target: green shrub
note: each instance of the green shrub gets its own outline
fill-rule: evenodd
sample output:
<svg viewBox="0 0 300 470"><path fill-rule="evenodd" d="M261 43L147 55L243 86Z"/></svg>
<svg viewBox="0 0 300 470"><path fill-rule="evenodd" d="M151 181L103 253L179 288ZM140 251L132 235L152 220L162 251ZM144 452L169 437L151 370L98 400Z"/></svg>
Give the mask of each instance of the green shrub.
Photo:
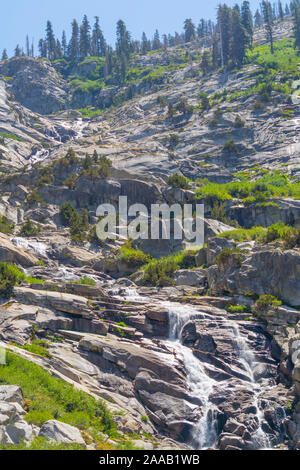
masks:
<svg viewBox="0 0 300 470"><path fill-rule="evenodd" d="M143 268L144 272L144 283L156 286L165 286L172 285L172 281L171 277L177 270L182 269L187 269L191 268L196 267L196 261L195 257L199 250L195 249L196 250L185 250L163 258L159 259L153 259Z"/></svg>
<svg viewBox="0 0 300 470"><path fill-rule="evenodd" d="M28 216L24 224L22 225L18 234L19 236L28 237L34 237L40 234L41 230L40 226L38 224L34 224Z"/></svg>
<svg viewBox="0 0 300 470"><path fill-rule="evenodd" d="M271 295L260 295L254 307L254 311L257 313L266 312L270 306L271 307L277 308L282 305L282 302L275 297Z"/></svg>
<svg viewBox="0 0 300 470"><path fill-rule="evenodd" d="M42 169L41 167L38 183L39 186L48 185L49 185L52 183L53 177L52 172L50 167L43 167Z"/></svg>
<svg viewBox="0 0 300 470"><path fill-rule="evenodd" d="M226 310L230 313L251 313L251 310L249 306L245 305L231 305L226 308Z"/></svg>
<svg viewBox="0 0 300 470"><path fill-rule="evenodd" d="M85 450L83 445L75 444L60 444L56 442L53 442L42 437L35 437L31 443L27 444L23 441L18 444L0 444L0 450L7 451L11 450L12 451L70 451L78 450L82 451Z"/></svg>
<svg viewBox="0 0 300 470"><path fill-rule="evenodd" d="M238 149L236 144L235 143L234 139L232 139L224 143L223 150L224 152L229 153L237 153Z"/></svg>
<svg viewBox="0 0 300 470"><path fill-rule="evenodd" d="M189 189L190 187L188 180L183 176L176 173L171 176L167 178L166 183L170 186L171 186L175 188L185 189Z"/></svg>
<svg viewBox="0 0 300 470"><path fill-rule="evenodd" d="M85 232L89 229L88 212L85 208L84 210L83 208L81 216L78 212L72 205L70 202L67 202L62 204L60 211L60 215L63 225L70 227L70 231L71 239L76 242L83 242L86 238L86 234Z"/></svg>
<svg viewBox="0 0 300 470"><path fill-rule="evenodd" d="M242 263L242 250L241 250L237 248L224 248L216 257L216 264L219 266L225 266L231 259L235 264L235 265L240 267Z"/></svg>
<svg viewBox="0 0 300 470"><path fill-rule="evenodd" d="M16 226L12 223L9 223L8 219L6 217L0 216L0 232L6 234L12 234L14 230L14 226Z"/></svg>
<svg viewBox="0 0 300 470"><path fill-rule="evenodd" d="M290 228L290 230L288 230L284 233L283 237L284 243L284 247L287 249L291 249L296 247L300 247L300 230L298 229Z"/></svg>
<svg viewBox="0 0 300 470"><path fill-rule="evenodd" d="M170 133L169 140L169 145L171 149L173 149L178 145L179 141L179 135L177 134L172 133L171 135Z"/></svg>
<svg viewBox="0 0 300 470"><path fill-rule="evenodd" d="M151 256L144 253L142 251L133 249L130 244L125 244L119 251L119 256L118 254L119 260L122 264L123 263L132 268L138 268L146 264L151 260Z"/></svg>
<svg viewBox="0 0 300 470"><path fill-rule="evenodd" d="M12 293L14 286L22 282L34 283L35 282L45 282L42 280L36 279L30 276L26 276L26 274L20 270L17 266L13 265L4 262L0 262L0 297L10 297Z"/></svg>
<svg viewBox="0 0 300 470"><path fill-rule="evenodd" d="M31 205L38 204L38 203L42 204L44 202L42 198L36 189L34 189L27 197L27 202Z"/></svg>
<svg viewBox="0 0 300 470"><path fill-rule="evenodd" d="M243 128L245 126L245 122L239 115L237 116L236 117L234 123L234 127L237 128Z"/></svg>
<svg viewBox="0 0 300 470"><path fill-rule="evenodd" d="M93 279L86 276L84 276L78 281L76 281L76 284L87 285L92 286L96 286L96 281Z"/></svg>
<svg viewBox="0 0 300 470"><path fill-rule="evenodd" d="M70 190L74 190L76 188L76 184L78 177L79 176L75 173L72 173L72 174L68 176L68 178L64 181L64 185L68 187Z"/></svg>

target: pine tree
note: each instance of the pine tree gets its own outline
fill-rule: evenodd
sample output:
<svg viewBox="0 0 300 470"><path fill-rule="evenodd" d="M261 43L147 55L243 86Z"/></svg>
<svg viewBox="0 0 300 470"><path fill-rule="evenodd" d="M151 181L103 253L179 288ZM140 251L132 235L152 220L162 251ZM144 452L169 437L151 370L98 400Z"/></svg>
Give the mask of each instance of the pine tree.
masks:
<svg viewBox="0 0 300 470"><path fill-rule="evenodd" d="M285 16L288 16L290 14L290 10L288 4L286 4L285 9Z"/></svg>
<svg viewBox="0 0 300 470"><path fill-rule="evenodd" d="M30 47L29 38L27 34L26 39L26 54L29 58L30 54Z"/></svg>
<svg viewBox="0 0 300 470"><path fill-rule="evenodd" d="M202 18L199 23L199 24L197 28L197 35L199 39L205 37L206 33L206 29L205 20Z"/></svg>
<svg viewBox="0 0 300 470"><path fill-rule="evenodd" d="M56 57L56 42L51 22L48 19L46 29L46 36L47 52L47 56L50 60L54 60Z"/></svg>
<svg viewBox="0 0 300 470"><path fill-rule="evenodd" d="M47 57L47 46L46 41L45 41L42 39L40 39L38 46L40 57Z"/></svg>
<svg viewBox="0 0 300 470"><path fill-rule="evenodd" d="M184 23L184 28L185 42L189 42L195 39L196 35L196 31L195 26L190 18L188 19L186 19Z"/></svg>
<svg viewBox="0 0 300 470"><path fill-rule="evenodd" d="M14 56L16 57L20 57L22 55L22 51L19 45L17 45L14 52Z"/></svg>
<svg viewBox="0 0 300 470"><path fill-rule="evenodd" d="M207 75L207 74L209 71L211 66L210 65L210 52L206 50L203 53L201 62L200 67L203 73L203 75Z"/></svg>
<svg viewBox="0 0 300 470"><path fill-rule="evenodd" d="M216 32L212 37L212 66L214 70L218 68L219 67L221 63L220 44L219 36Z"/></svg>
<svg viewBox="0 0 300 470"><path fill-rule="evenodd" d="M217 19L218 17L218 22L217 29L219 33L220 38L220 42L221 62L222 66L227 65L230 58L230 53L231 31L231 20L232 12L230 8L226 5L220 6L218 8Z"/></svg>
<svg viewBox="0 0 300 470"><path fill-rule="evenodd" d="M127 59L129 59L130 54L131 50L131 41L130 34L127 30L125 23L121 20L119 20L117 24L117 42L116 46L117 54L120 55L124 54Z"/></svg>
<svg viewBox="0 0 300 470"><path fill-rule="evenodd" d="M142 35L141 46L141 51L143 55L144 53L144 55L150 50L149 46L149 42L145 33L144 31Z"/></svg>
<svg viewBox="0 0 300 470"><path fill-rule="evenodd" d="M100 27L99 19L96 15L95 19L95 23L93 29L91 44L91 53L93 56L104 57L106 54L106 49L107 47L106 42L104 36Z"/></svg>
<svg viewBox="0 0 300 470"><path fill-rule="evenodd" d="M166 34L164 34L163 37L163 46L164 50L168 50L167 49L169 45L168 38Z"/></svg>
<svg viewBox="0 0 300 470"><path fill-rule="evenodd" d="M254 17L255 22L254 23L255 27L261 27L263 23L263 19L261 14L260 14L259 10L256 10Z"/></svg>
<svg viewBox="0 0 300 470"><path fill-rule="evenodd" d="M242 5L241 12L241 22L244 27L249 35L250 45L252 45L253 39L253 19L250 7L249 1L244 1Z"/></svg>
<svg viewBox="0 0 300 470"><path fill-rule="evenodd" d="M299 50L300 50L300 7L297 5L295 5L294 14L293 12L294 28L294 37L295 35L294 47Z"/></svg>
<svg viewBox="0 0 300 470"><path fill-rule="evenodd" d="M85 57L89 55L90 53L91 47L91 43L90 32L91 28L88 19L86 15L84 15L84 16L81 27L80 28L80 55L81 57Z"/></svg>
<svg viewBox="0 0 300 470"><path fill-rule="evenodd" d="M72 23L72 31L71 38L68 49L69 49L69 55L71 58L75 58L79 57L79 27L77 21L74 19Z"/></svg>
<svg viewBox="0 0 300 470"><path fill-rule="evenodd" d="M242 24L240 15L237 9L234 8L232 12L232 31L231 52L231 56L233 64L239 67L242 63L246 53L246 50L250 42L249 35L246 29Z"/></svg>
<svg viewBox="0 0 300 470"><path fill-rule="evenodd" d="M281 21L283 21L284 17L283 7L281 1L279 0L278 3L278 16Z"/></svg>
<svg viewBox="0 0 300 470"><path fill-rule="evenodd" d="M160 36L158 30L156 30L154 36L152 43L152 48L153 50L157 50L161 48L162 46L160 39Z"/></svg>
<svg viewBox="0 0 300 470"><path fill-rule="evenodd" d="M263 0L262 3L262 10L265 24L266 34L267 39L270 44L271 54L274 54L274 49L273 28L273 16L272 9L271 5L269 1Z"/></svg>
<svg viewBox="0 0 300 470"><path fill-rule="evenodd" d="M67 42L66 33L64 30L62 34L62 39L61 43L63 56L66 57L67 55Z"/></svg>
<svg viewBox="0 0 300 470"><path fill-rule="evenodd" d="M61 44L59 40L57 38L56 43L56 59L61 59L63 56L63 52Z"/></svg>
<svg viewBox="0 0 300 470"><path fill-rule="evenodd" d="M7 60L8 58L7 50L5 49L4 48L2 55L2 59L0 60L4 61L2 60Z"/></svg>

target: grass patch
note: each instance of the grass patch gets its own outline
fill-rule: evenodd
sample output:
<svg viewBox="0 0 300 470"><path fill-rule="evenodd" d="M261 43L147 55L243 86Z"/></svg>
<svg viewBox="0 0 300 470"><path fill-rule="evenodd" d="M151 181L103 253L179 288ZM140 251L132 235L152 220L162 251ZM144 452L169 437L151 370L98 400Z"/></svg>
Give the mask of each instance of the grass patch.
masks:
<svg viewBox="0 0 300 470"><path fill-rule="evenodd" d="M118 258L121 263L123 263L132 268L138 268L142 266L143 266L151 261L151 256L146 254L140 250L133 249L131 246L131 243L126 243L119 251Z"/></svg>
<svg viewBox="0 0 300 470"><path fill-rule="evenodd" d="M86 285L92 286L96 286L96 281L93 279L86 276L83 276L80 280L76 281L75 284Z"/></svg>
<svg viewBox="0 0 300 470"><path fill-rule="evenodd" d="M247 205L265 202L268 198L291 197L296 199L300 199L300 185L297 181L296 183L290 182L289 177L279 171L269 172L262 170L260 175L258 172L260 170L254 170L246 174L247 173L240 173L236 175L237 180L232 182L221 184L213 183L207 180L197 181L199 187L196 191L196 198L205 200L209 204L213 205L217 202L221 202L235 198L239 199Z"/></svg>
<svg viewBox="0 0 300 470"><path fill-rule="evenodd" d="M14 140L20 142L24 142L24 139L12 133L6 132L0 132L0 137L9 139Z"/></svg>
<svg viewBox="0 0 300 470"><path fill-rule="evenodd" d="M199 250L195 249L196 250L185 250L181 252L176 253L172 255L158 259L152 259L144 268L144 280L145 284L147 284L164 287L172 284L171 276L179 269L187 269L196 267L196 262L195 257Z"/></svg>
<svg viewBox="0 0 300 470"><path fill-rule="evenodd" d="M116 424L113 420L112 415L102 400L97 401L92 397L82 391L76 390L70 385L57 378L54 377L37 365L17 356L9 351L7 351L7 363L4 365L0 365L0 384L18 385L22 388L26 402L28 413L25 418L28 422L39 425L50 419L56 419L92 433L104 432L110 435L114 434L116 428Z"/></svg>

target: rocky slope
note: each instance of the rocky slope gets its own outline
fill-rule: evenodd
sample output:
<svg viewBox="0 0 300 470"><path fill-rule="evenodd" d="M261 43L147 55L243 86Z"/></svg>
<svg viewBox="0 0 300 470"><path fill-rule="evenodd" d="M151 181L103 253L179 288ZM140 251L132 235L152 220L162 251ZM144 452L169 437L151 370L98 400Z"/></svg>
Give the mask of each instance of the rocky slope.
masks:
<svg viewBox="0 0 300 470"><path fill-rule="evenodd" d="M133 58L133 67L164 67L173 62L181 67L168 70L156 82L138 80L134 85L134 98L126 100L127 87L114 87L86 95L75 91L63 66L40 59L16 58L0 63L0 149L1 155L0 212L14 228L0 236L0 261L16 265L25 272L8 299L3 299L0 311L0 346L92 396L104 400L117 425L118 435L103 437L115 449L123 438L141 449L227 449L300 448L299 299L299 248L286 250L281 243L238 242L220 236L238 223L241 227L268 226L280 222L297 227L299 223L299 201L285 197L276 198L276 204L246 205L237 198L224 201L225 221L215 220L213 206L206 200L205 240L206 246L193 255L195 269L182 268L173 273L171 286L161 288L144 285L144 273L121 261L117 252L123 242L96 243L92 237L74 242L60 215L62 203L70 202L79 212L87 208L90 229L97 223L96 210L100 203L116 204L120 195L128 195L128 204L143 203L149 208L154 203L195 203L196 182L187 190L166 186L166 177L176 172L195 180L205 178L218 183L235 180L235 172L259 166L266 170L283 170L297 182L300 120L297 76L291 80L293 95L273 88L269 103L258 112L253 109L260 92L252 90L263 67L254 63L246 65L239 71L210 73L207 77L200 76L197 55L207 44L190 43L181 48ZM50 418L38 424L26 421L25 401L18 383L0 386L0 440L2 445L17 444L24 440L29 444L38 435L60 443L73 443L97 449L97 441L81 429ZM142 242L134 246L155 257L168 255L184 247L171 240L164 243ZM108 157L113 164L108 177L87 170L84 156L97 150L98 157ZM177 104L184 97L195 111L170 117L161 99ZM257 302L260 295L271 295L283 300L281 306L268 304L262 310ZM103 110L96 117L84 118L79 109L95 103ZM276 26L276 41L291 35L291 23L287 21ZM88 76L95 69L92 60L69 72ZM211 98L211 108L204 112L199 107L199 94L204 92ZM28 217L40 229L34 234L21 232ZM31 347L37 339L45 345L47 354L35 353ZM224 144L234 137L236 146L233 152L224 152ZM246 92L232 101L216 97L237 92ZM263 30L257 30L256 44L265 44ZM182 63L182 52L188 52L192 60ZM120 105L110 106L116 97L123 97ZM238 116L246 125L241 127L234 125ZM70 146L77 157L65 157ZM227 255L220 263L217 256L225 251ZM276 84L282 84L279 72L274 79Z"/></svg>

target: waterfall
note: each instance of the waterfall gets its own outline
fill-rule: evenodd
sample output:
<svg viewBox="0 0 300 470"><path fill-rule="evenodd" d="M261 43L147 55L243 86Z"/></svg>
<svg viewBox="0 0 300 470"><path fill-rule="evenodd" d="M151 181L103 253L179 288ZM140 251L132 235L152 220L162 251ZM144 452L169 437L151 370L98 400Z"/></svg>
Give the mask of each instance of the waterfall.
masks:
<svg viewBox="0 0 300 470"><path fill-rule="evenodd" d="M189 444L196 449L203 449L213 447L217 441L217 435L215 415L215 409L209 400L210 395L214 388L216 382L206 374L205 369L199 360L195 356L192 350L182 344L182 328L192 317L196 315L194 311L183 306L173 305L169 303L164 303L169 312L169 341L173 348L181 359L184 365L186 372L188 384L191 392L195 397L199 398L202 404L201 410L202 416L197 424L192 431Z"/></svg>
<svg viewBox="0 0 300 470"><path fill-rule="evenodd" d="M169 315L169 336L167 342L168 346L173 349L175 355L181 359L185 369L187 380L191 395L198 398L201 403L201 416L198 422L191 431L190 438L188 443L192 448L201 450L215 447L218 441L217 422L217 407L210 401L210 397L217 386L220 387L220 383L210 377L207 373L200 359L196 357L191 349L183 344L182 331L185 325L190 321L196 319L212 319L215 317L210 313L201 312L189 305L182 305L175 303L159 301L159 304L167 310ZM253 393L253 404L256 409L257 430L252 434L252 442L255 449L269 449L272 447L267 435L263 430L262 426L264 417L259 405L259 397L261 393L262 387L261 383L256 382L254 370L257 363L255 353L250 349L246 340L243 336L237 323L233 320L229 320L225 315L218 316L221 327L226 328L232 338L232 346L237 355L240 368L242 369L244 374L249 380L249 385ZM126 292L125 296L126 300L146 302L153 302L152 298L141 296L134 288L125 288Z"/></svg>
<svg viewBox="0 0 300 470"><path fill-rule="evenodd" d="M254 397L253 403L257 411L256 415L258 422L258 428L254 434L252 438L254 444L257 449L270 449L271 445L270 441L268 437L262 428L263 414L260 408L259 403L259 396L260 388L258 384L255 379L254 368L256 361L254 353L250 350L244 337L241 335L239 327L237 324L232 324L232 328L234 335L236 348L238 353L240 362L241 362L252 386Z"/></svg>

